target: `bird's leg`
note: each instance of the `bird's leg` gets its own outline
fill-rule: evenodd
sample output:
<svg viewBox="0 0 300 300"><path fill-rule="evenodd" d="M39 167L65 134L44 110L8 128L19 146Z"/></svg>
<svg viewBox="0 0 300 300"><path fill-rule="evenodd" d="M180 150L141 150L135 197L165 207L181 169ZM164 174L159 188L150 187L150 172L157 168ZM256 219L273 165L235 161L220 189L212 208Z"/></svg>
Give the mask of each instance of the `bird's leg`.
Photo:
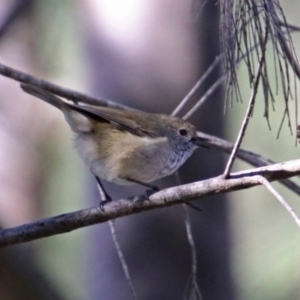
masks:
<svg viewBox="0 0 300 300"><path fill-rule="evenodd" d="M99 204L101 209L102 211L103 209L105 204L106 204L112 201L112 199L109 194L108 194L104 188L103 184L101 182L100 178L96 176L95 177L100 188L102 190L105 197L105 199L102 199L102 197Z"/></svg>
<svg viewBox="0 0 300 300"><path fill-rule="evenodd" d="M159 188L157 186L146 183L130 178L125 178L125 180L141 185L147 187L151 189L146 190L144 195L136 196L138 197L133 197L134 201L142 201L147 199L153 194L158 191L159 191ZM201 209L195 205L189 202L186 202L185 204L190 207L197 211L201 211Z"/></svg>
<svg viewBox="0 0 300 300"><path fill-rule="evenodd" d="M157 186L142 182L135 179L130 178L126 177L125 180L138 184L144 186L148 188L150 188L145 191L144 195L138 196L135 201L142 201L148 199L149 199L150 196L156 192L160 190L159 189Z"/></svg>
<svg viewBox="0 0 300 300"><path fill-rule="evenodd" d="M149 183L142 182L135 179L134 179L127 177L126 176L125 180L141 185L145 187L147 187L156 192L160 190L159 189L157 186L149 184Z"/></svg>

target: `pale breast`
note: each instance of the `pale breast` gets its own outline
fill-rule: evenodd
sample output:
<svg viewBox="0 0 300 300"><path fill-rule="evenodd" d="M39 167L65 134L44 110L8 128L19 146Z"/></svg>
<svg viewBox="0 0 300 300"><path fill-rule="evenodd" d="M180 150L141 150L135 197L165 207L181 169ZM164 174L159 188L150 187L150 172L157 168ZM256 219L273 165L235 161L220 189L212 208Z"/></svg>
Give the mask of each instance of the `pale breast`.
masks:
<svg viewBox="0 0 300 300"><path fill-rule="evenodd" d="M186 152L174 151L170 145L166 137L159 138L139 138L134 143L134 147L123 156L120 172L121 178L128 177L144 182L150 182L174 173L186 160L190 156L191 152L189 151Z"/></svg>
<svg viewBox="0 0 300 300"><path fill-rule="evenodd" d="M96 142L92 134L83 134L81 133L76 135L74 138L74 144L77 151L79 155L85 162L89 167L94 160L98 159L98 154Z"/></svg>
<svg viewBox="0 0 300 300"><path fill-rule="evenodd" d="M189 151L185 152L177 151L173 151L166 137L155 138L145 137L140 137L127 132L113 131L110 136L102 135L100 140L96 143L94 134L80 134L74 140L76 148L79 154L89 167L92 173L97 176L108 181L114 182L118 184L132 184L124 179L131 178L143 182L150 182L173 173L183 164L190 155Z"/></svg>

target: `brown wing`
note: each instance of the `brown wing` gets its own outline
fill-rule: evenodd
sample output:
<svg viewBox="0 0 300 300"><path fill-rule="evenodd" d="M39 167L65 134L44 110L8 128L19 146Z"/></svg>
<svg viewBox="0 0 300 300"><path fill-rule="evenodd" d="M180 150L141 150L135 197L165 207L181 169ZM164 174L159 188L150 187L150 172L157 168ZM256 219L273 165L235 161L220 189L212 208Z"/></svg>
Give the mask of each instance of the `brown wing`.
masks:
<svg viewBox="0 0 300 300"><path fill-rule="evenodd" d="M45 101L61 110L65 109L72 110L72 109L84 115L97 121L106 121L110 123L114 126L121 130L125 130L139 136L157 136L152 132L156 132L150 128L146 128L143 124L146 119L149 114L137 111L122 110L118 109L99 106L85 105L80 105L67 102L47 91L41 88L30 85L25 84L21 84L21 88L26 92Z"/></svg>
<svg viewBox="0 0 300 300"><path fill-rule="evenodd" d="M146 120L148 118L149 114L137 111L133 111L121 110L113 108L99 106L82 105L78 105L72 104L72 106L95 117L96 119L100 117L100 118L105 120L109 122L114 126L121 129L128 131L139 136L149 136L154 137L157 135L152 131L144 126L142 120Z"/></svg>

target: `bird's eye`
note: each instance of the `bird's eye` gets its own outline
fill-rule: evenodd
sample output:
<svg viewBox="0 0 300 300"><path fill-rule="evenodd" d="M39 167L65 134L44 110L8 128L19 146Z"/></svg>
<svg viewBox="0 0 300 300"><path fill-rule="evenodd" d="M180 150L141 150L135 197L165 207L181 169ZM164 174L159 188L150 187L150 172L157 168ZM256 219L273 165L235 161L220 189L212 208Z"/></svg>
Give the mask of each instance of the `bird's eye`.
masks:
<svg viewBox="0 0 300 300"><path fill-rule="evenodd" d="M180 129L179 132L181 136L186 136L187 134L187 130L185 129Z"/></svg>

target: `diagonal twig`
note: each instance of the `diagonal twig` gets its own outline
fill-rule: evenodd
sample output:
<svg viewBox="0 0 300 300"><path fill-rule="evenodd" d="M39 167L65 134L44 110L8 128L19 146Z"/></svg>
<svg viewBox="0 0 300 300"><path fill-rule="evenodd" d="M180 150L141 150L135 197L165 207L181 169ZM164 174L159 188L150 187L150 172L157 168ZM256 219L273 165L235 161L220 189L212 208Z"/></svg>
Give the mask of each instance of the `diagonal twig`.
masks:
<svg viewBox="0 0 300 300"><path fill-rule="evenodd" d="M182 119L186 120L191 117L192 114L201 106L216 89L225 81L226 77L225 75L222 75L215 81L200 99L183 117Z"/></svg>
<svg viewBox="0 0 300 300"><path fill-rule="evenodd" d="M217 65L221 62L223 58L223 54L218 54L220 55L216 56L214 61L209 67L206 71L197 82L194 86L185 97L179 104L172 113L173 116L177 115L184 106L191 98L199 88L201 85L208 77L213 71Z"/></svg>
<svg viewBox="0 0 300 300"><path fill-rule="evenodd" d="M122 266L125 277L131 292L132 298L133 300L137 300L136 294L134 289L133 285L129 271L129 269L124 256L120 245L118 240L113 220L109 220L108 222L109 224L113 240L118 256Z"/></svg>
<svg viewBox="0 0 300 300"><path fill-rule="evenodd" d="M57 95L76 102L81 102L94 105L100 105L105 106L116 107L122 109L126 108L127 109L132 109L125 106L111 101L98 98L94 97L65 88L54 84L45 80L38 78L5 65L0 63L0 74L4 76L15 80L19 82L28 84L43 88L44 89Z"/></svg>
<svg viewBox="0 0 300 300"><path fill-rule="evenodd" d="M189 218L189 213L187 209L187 205L183 204L184 211L185 215L185 224L187 235L188 241L190 246L192 259L192 268L186 291L186 297L183 299L202 299L201 291L197 282L197 260L196 247L193 236L190 217ZM187 296L190 295L190 297Z"/></svg>
<svg viewBox="0 0 300 300"><path fill-rule="evenodd" d="M190 203L184 203L182 205L184 212L186 232L187 234L187 239L190 247L191 253L191 273L187 282L183 300L197 299L197 298L201 300L202 298L199 286L197 282L197 253L193 235L191 221L187 207L187 204L192 204ZM177 170L175 173L176 182L179 186L180 185L182 184L179 173Z"/></svg>
<svg viewBox="0 0 300 300"><path fill-rule="evenodd" d="M124 256L120 245L118 240L114 224L114 219L108 221L112 237L118 256L121 263L124 274L130 290L131 292L132 298L133 300L137 300L136 294L133 285L129 271L129 269ZM97 186L101 200L102 201L108 200L107 199L105 193L103 189L99 183L97 181Z"/></svg>
<svg viewBox="0 0 300 300"><path fill-rule="evenodd" d="M251 114L252 114L256 97L258 89L258 87L261 75L261 71L264 64L265 58L265 52L263 52L259 61L259 64L255 77L252 90L251 98L250 98L247 110L246 115L244 119L240 130L235 144L227 164L224 173L225 178L228 177L230 171L236 156L236 154L241 144L243 138L245 134L246 129L250 119Z"/></svg>
<svg viewBox="0 0 300 300"><path fill-rule="evenodd" d="M268 189L270 193L274 195L275 197L280 203L288 212L292 217L298 226L299 228L300 226L300 219L296 212L295 211L287 202L284 198L284 197L279 194L273 187L267 179L262 176L258 176L260 177L258 178L262 185L263 185Z"/></svg>
<svg viewBox="0 0 300 300"><path fill-rule="evenodd" d="M256 153L249 151L240 148L235 156L243 161L255 167L259 167L271 165L277 163L270 159L264 157ZM234 146L234 144L220 138L204 133L198 131L198 136L205 138L209 140L209 146L211 147L229 154L231 153ZM295 193L300 196L300 186L295 183L289 179L285 179L280 181L281 185L282 184Z"/></svg>

